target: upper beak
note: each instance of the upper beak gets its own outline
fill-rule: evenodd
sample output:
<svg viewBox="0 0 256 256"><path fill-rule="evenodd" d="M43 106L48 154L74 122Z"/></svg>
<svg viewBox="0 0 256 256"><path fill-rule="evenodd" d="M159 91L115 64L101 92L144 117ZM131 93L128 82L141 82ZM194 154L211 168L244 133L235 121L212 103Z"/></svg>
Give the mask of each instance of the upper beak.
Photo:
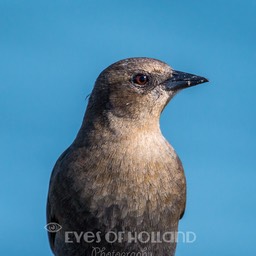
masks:
<svg viewBox="0 0 256 256"><path fill-rule="evenodd" d="M166 89L169 90L178 90L186 88L197 85L202 83L209 82L206 78L192 74L187 73L173 70L171 78L165 81Z"/></svg>

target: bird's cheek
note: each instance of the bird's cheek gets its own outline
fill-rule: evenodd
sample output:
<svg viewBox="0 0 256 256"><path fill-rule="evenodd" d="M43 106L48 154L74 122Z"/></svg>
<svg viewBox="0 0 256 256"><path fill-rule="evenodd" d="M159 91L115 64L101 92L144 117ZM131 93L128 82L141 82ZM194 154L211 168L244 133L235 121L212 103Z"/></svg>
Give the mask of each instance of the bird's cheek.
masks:
<svg viewBox="0 0 256 256"><path fill-rule="evenodd" d="M157 101L161 101L164 105L167 102L169 102L175 94L175 93L176 92L172 91L165 90L164 85L160 85L160 86L155 87L154 91L153 89L154 96Z"/></svg>

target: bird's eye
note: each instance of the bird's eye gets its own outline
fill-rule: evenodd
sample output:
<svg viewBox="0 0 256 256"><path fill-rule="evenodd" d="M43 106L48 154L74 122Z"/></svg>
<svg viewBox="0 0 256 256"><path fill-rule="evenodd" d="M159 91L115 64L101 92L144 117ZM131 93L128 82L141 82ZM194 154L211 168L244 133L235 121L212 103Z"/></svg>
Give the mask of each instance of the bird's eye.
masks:
<svg viewBox="0 0 256 256"><path fill-rule="evenodd" d="M132 79L134 83L141 86L145 85L148 81L149 79L147 75L143 74L137 74L132 78L134 79Z"/></svg>

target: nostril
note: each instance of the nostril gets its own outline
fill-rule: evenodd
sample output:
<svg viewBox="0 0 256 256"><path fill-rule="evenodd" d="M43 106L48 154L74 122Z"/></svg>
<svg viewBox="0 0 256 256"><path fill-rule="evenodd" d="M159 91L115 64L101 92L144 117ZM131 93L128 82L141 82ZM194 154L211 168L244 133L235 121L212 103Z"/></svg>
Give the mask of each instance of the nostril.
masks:
<svg viewBox="0 0 256 256"><path fill-rule="evenodd" d="M173 77L178 76L178 72L174 71L172 71L172 75Z"/></svg>

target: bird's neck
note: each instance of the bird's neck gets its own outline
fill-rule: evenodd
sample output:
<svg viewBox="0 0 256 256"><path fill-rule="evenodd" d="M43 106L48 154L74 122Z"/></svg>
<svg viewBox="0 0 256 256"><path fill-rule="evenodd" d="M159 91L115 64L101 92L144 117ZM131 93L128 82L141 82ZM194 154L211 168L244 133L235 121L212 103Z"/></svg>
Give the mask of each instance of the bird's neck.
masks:
<svg viewBox="0 0 256 256"><path fill-rule="evenodd" d="M133 140L135 136L143 134L152 134L162 136L159 123L159 117L152 115L148 117L146 116L147 115L135 118L129 117L123 117L117 116L110 112L107 112L99 115L95 115L95 113L91 113L88 110L85 114L83 122L74 143L81 146L86 145L89 143L103 143L108 142L108 143L125 140Z"/></svg>

